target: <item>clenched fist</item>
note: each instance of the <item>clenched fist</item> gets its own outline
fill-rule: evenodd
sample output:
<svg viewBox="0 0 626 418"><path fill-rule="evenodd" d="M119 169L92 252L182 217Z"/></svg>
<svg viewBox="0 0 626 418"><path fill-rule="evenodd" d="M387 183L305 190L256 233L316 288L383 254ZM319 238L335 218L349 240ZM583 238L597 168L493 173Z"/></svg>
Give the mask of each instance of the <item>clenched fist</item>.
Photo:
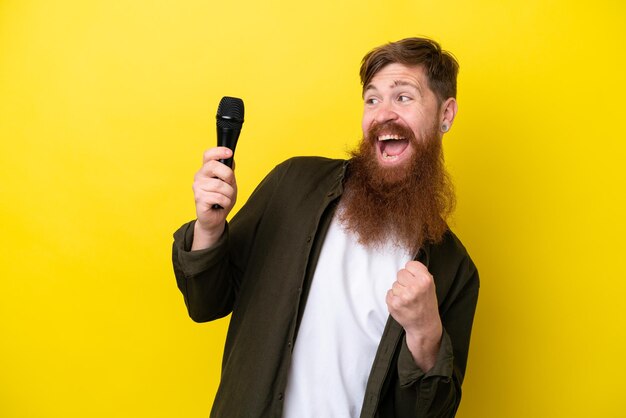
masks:
<svg viewBox="0 0 626 418"><path fill-rule="evenodd" d="M434 280L425 265L417 261L409 261L404 268L397 273L397 279L387 293L386 300L390 315L404 328L408 347L417 365L426 373L434 365L439 348L442 332L442 325L438 310L438 305Z"/></svg>

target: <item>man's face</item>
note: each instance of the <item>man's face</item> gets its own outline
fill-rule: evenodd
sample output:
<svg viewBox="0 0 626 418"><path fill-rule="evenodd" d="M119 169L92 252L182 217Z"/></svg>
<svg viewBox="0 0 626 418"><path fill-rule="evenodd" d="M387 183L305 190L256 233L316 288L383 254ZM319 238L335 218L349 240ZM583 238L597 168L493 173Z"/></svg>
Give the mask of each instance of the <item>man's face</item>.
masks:
<svg viewBox="0 0 626 418"><path fill-rule="evenodd" d="M364 89L363 138L357 150L353 151L346 180L340 220L347 229L357 234L362 244L376 246L384 243L391 238L397 243L414 252L425 242L438 242L447 229L446 219L454 207L454 191L444 167L442 149L442 124L451 125L457 110L455 98L447 98L440 107L436 96L428 86L426 75L421 67L394 63L386 66L372 77L371 81Z"/></svg>
<svg viewBox="0 0 626 418"><path fill-rule="evenodd" d="M381 168L396 168L408 167L416 152L415 141L422 143L439 137L439 108L436 96L428 86L427 78L421 66L407 66L397 63L393 63L386 66L374 75L364 91L364 109L362 123L362 127L364 138L373 142L378 163Z"/></svg>

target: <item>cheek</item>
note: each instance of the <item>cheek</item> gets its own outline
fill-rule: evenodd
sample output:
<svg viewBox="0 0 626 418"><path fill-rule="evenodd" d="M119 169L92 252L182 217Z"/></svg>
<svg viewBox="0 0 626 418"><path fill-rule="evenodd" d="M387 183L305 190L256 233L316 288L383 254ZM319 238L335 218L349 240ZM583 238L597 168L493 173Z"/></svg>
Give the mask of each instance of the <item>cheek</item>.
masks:
<svg viewBox="0 0 626 418"><path fill-rule="evenodd" d="M364 114L362 120L362 129L363 135L366 135L367 131L368 131L370 126L371 126L371 117L370 117L366 114Z"/></svg>
<svg viewBox="0 0 626 418"><path fill-rule="evenodd" d="M425 118L423 114L418 113L416 114L414 113L409 115L405 115L404 120L407 126L411 129L414 134L416 138L421 139L431 128L432 123Z"/></svg>

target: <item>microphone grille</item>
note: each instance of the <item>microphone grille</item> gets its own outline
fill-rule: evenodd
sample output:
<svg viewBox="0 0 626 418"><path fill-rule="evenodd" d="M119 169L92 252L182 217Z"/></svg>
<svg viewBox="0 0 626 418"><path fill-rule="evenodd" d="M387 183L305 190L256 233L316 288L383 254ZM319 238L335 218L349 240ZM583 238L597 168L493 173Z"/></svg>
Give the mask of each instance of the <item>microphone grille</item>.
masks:
<svg viewBox="0 0 626 418"><path fill-rule="evenodd" d="M240 128L244 121L244 104L242 99L228 96L224 96L221 100L218 107L216 118L218 127L231 128Z"/></svg>

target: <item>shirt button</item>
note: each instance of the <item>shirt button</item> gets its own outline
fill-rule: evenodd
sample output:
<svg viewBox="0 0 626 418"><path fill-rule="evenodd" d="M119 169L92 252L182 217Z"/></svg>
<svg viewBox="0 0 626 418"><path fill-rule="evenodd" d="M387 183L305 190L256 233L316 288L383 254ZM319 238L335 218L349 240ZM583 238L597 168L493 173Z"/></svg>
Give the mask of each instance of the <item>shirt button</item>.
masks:
<svg viewBox="0 0 626 418"><path fill-rule="evenodd" d="M307 236L306 242L309 243L311 242L312 237L311 236Z"/></svg>
<svg viewBox="0 0 626 418"><path fill-rule="evenodd" d="M278 396L278 400L280 401L284 400L282 399L284 398L283 393L279 393Z"/></svg>
<svg viewBox="0 0 626 418"><path fill-rule="evenodd" d="M287 344L290 349L292 345L292 344L291 340L290 342L289 340Z"/></svg>

